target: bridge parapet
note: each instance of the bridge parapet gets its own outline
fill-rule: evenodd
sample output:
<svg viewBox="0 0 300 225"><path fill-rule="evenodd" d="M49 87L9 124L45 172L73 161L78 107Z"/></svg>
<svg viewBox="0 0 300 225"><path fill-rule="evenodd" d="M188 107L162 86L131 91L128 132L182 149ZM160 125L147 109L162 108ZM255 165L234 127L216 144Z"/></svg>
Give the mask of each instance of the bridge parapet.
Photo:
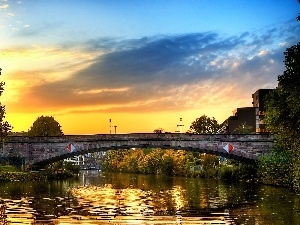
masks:
<svg viewBox="0 0 300 225"><path fill-rule="evenodd" d="M168 133L161 133L157 134L153 133L135 133L133 134L108 134L86 135L69 135L54 137L39 137L17 136L8 136L6 143L34 143L61 142L87 142L102 141L109 140L107 141L118 140L116 141L124 140L128 141L129 140L187 140L192 141L196 140L207 141L259 141L259 142L266 141L274 141L274 135L260 134L238 135L216 134L190 134Z"/></svg>

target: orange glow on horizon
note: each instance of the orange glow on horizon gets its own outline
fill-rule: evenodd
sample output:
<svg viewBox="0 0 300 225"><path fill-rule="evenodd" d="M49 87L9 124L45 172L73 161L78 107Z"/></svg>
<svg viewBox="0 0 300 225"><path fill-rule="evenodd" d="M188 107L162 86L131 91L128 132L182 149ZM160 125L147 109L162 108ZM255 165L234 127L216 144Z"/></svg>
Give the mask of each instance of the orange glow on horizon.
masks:
<svg viewBox="0 0 300 225"><path fill-rule="evenodd" d="M210 117L214 117L221 123L232 114L232 110L238 107L249 106L251 102L251 95L237 88L237 84L231 84L231 80L226 77L215 79L210 78L192 83L177 84L177 86L171 86L165 89L158 84L152 88L152 81L144 89L139 87L139 83L133 85L118 83L114 86L102 85L102 79L97 80L97 85L93 86L93 81L83 79L87 75L80 72L93 64L95 59L106 53L100 52L90 52L79 49L63 49L56 47L46 47L34 45L27 48L19 48L5 49L5 54L0 55L2 73L1 80L5 81L5 90L1 98L1 103L6 106L6 119L13 127L14 132L28 131L36 119L40 116L52 116L61 124L64 134L93 134L110 132L109 119L113 120L113 126L117 126L117 133L153 132L156 128L162 128L167 132L176 132L179 119L183 117L182 131L186 133L192 122L204 114ZM82 75L82 80L88 82L90 86L77 82L78 74ZM146 92L147 87L150 91Z"/></svg>
<svg viewBox="0 0 300 225"><path fill-rule="evenodd" d="M180 118L183 118L182 125L182 132L186 132L189 128L192 122L204 114L197 111L187 111L181 114L177 112L161 114L161 113L144 114L140 113L119 113L121 114L113 113L109 114L103 113L67 114L59 114L49 112L42 115L47 116L52 116L59 122L62 127L64 134L89 134L110 133L110 125L109 120L112 119L112 125L111 132L115 133L114 126L117 126L116 131L119 133L136 133L140 132L151 133L158 128L162 128L167 132L177 132L177 127L180 123ZM20 132L24 131L27 132L34 122L41 114L10 114L8 110L6 120L14 127L12 132ZM219 123L223 122L227 117L221 114L222 115L215 115ZM206 115L210 115L213 111L206 111Z"/></svg>

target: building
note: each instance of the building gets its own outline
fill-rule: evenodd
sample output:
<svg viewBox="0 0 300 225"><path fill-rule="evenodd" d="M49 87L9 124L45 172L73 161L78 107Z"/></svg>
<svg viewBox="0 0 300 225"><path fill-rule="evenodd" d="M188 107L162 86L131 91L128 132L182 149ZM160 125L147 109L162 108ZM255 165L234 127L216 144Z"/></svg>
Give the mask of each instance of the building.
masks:
<svg viewBox="0 0 300 225"><path fill-rule="evenodd" d="M263 133L267 132L263 119L265 115L265 105L264 101L265 97L272 89L259 89L253 94L252 95L252 107L248 107L238 108L233 112L233 116L228 117L222 124L219 133L228 133L232 134L236 133L236 130L240 125L245 124L252 127L254 129L249 133Z"/></svg>
<svg viewBox="0 0 300 225"><path fill-rule="evenodd" d="M256 124L255 128L256 133L263 133L267 132L266 127L263 120L265 115L266 107L265 109L265 104L264 100L266 96L272 89L258 89L253 95L252 93L252 97L253 101L252 100L253 107L259 108L256 114Z"/></svg>
<svg viewBox="0 0 300 225"><path fill-rule="evenodd" d="M245 124L252 127L254 129L249 133L253 133L255 132L256 122L255 118L256 112L259 110L255 107L244 107L242 108L238 108L234 111L234 115L229 117L228 118L226 121L227 127L226 129L227 133L233 134L236 133L236 130L240 125Z"/></svg>

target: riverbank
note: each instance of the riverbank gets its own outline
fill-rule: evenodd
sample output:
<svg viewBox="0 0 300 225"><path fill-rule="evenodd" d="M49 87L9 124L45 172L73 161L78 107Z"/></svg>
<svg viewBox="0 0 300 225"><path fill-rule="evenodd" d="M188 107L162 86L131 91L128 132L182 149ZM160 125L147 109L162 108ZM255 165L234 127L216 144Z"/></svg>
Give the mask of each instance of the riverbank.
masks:
<svg viewBox="0 0 300 225"><path fill-rule="evenodd" d="M28 172L0 172L0 181L28 181L39 180L43 180L43 181L47 180L47 176L46 175L41 173L41 172L34 173Z"/></svg>
<svg viewBox="0 0 300 225"><path fill-rule="evenodd" d="M42 171L32 171L30 172L0 172L0 181L43 181L57 179L76 178L78 177L78 174L70 174L69 172L65 172L63 171L58 173L52 174Z"/></svg>
<svg viewBox="0 0 300 225"><path fill-rule="evenodd" d="M34 171L23 171L20 169L11 165L0 165L0 181L43 181L55 179L59 179L74 178L78 177L79 173L79 169L72 167L68 166L67 168L57 168L49 167L44 170Z"/></svg>

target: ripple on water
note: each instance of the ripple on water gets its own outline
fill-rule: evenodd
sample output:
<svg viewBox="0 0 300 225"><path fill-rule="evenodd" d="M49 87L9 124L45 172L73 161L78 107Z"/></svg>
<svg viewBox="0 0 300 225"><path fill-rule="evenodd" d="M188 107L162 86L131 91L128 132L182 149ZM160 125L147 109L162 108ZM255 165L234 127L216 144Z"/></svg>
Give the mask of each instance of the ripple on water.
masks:
<svg viewBox="0 0 300 225"><path fill-rule="evenodd" d="M227 213L205 213L190 209L188 211L183 207L186 203L184 199L185 191L179 187L175 187L171 190L162 190L157 193L134 188L119 189L115 189L108 185L102 187L92 186L80 186L69 190L73 197L62 197L22 198L18 200L4 199L1 201L4 208L2 220L3 224L49 224L53 225L76 224L158 224L233 224L229 218Z"/></svg>

